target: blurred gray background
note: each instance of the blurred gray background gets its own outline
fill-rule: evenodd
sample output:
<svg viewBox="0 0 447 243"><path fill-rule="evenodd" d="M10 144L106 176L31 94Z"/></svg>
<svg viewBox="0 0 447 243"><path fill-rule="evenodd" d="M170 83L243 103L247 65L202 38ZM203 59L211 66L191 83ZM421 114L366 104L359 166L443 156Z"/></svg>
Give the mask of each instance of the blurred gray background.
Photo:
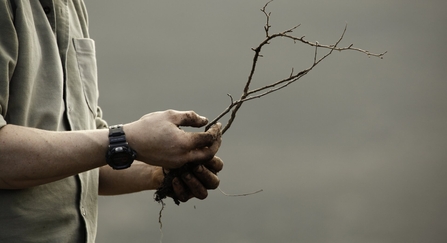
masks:
<svg viewBox="0 0 447 243"><path fill-rule="evenodd" d="M293 242L370 243L447 242L447 94L446 70L447 66L447 0L383 0L345 0L333 1L311 0L276 0L270 4L272 33L302 24L293 34L330 45L337 40L347 22L349 28L341 45L351 44L375 52L389 51L383 60L355 52L337 52L298 82L276 93L244 104L231 128L224 136L222 146L218 154L225 162L224 170L220 173L221 189L228 193L243 193L264 189L261 193L243 197L228 197L214 190L205 201L192 200L177 207L170 199L163 213L163 236L159 229L158 214L161 206L153 201L153 192L101 198L99 208L100 216L97 243L161 242L183 242L250 243ZM251 66L253 50L264 39L265 16L259 10L267 2L256 0L135 0L131 1L109 0L105 1L86 1L90 16L90 32L97 45L100 86L100 104L110 124L131 122L150 112L168 109L193 110L212 119L230 103L227 93L239 97ZM300 70L309 66L313 58L313 48L283 40L267 46L253 85L258 86L287 76L293 68Z"/></svg>

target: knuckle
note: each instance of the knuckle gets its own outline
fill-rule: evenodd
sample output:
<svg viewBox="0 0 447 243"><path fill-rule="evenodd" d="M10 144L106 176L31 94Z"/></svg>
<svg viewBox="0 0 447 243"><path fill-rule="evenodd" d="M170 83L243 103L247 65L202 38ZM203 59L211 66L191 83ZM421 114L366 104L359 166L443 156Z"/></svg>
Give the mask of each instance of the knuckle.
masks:
<svg viewBox="0 0 447 243"><path fill-rule="evenodd" d="M167 109L165 112L169 114L172 114L176 112L175 110L171 109Z"/></svg>
<svg viewBox="0 0 447 243"><path fill-rule="evenodd" d="M167 117L174 117L176 116L178 112L177 111L172 109L167 109L169 110L165 110L164 113Z"/></svg>

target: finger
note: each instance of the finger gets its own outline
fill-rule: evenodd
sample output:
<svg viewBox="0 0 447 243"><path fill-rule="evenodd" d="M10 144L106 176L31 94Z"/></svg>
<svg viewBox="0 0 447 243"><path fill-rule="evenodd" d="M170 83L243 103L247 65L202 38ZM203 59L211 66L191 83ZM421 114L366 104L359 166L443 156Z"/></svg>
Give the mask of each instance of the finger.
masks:
<svg viewBox="0 0 447 243"><path fill-rule="evenodd" d="M175 196L179 201L184 202L188 201L191 197L192 199L192 195L182 181L177 177L175 177L172 181L172 185Z"/></svg>
<svg viewBox="0 0 447 243"><path fill-rule="evenodd" d="M205 199L208 195L208 194L207 190L197 178L190 173L189 172L182 175L182 180L188 188L190 193L195 197L202 200L203 199Z"/></svg>
<svg viewBox="0 0 447 243"><path fill-rule="evenodd" d="M172 112L171 116L172 114L173 123L178 126L186 126L197 127L201 127L207 124L209 120L205 117L199 115L193 111L170 111Z"/></svg>
<svg viewBox="0 0 447 243"><path fill-rule="evenodd" d="M196 163L201 163L212 159L219 149L221 144L221 131L220 133L221 123L215 125L210 129L206 132L196 133L189 133L193 142L188 144L188 151L185 157L186 161Z"/></svg>
<svg viewBox="0 0 447 243"><path fill-rule="evenodd" d="M188 134L192 143L193 148L198 148L209 147L214 145L215 146L214 150L215 149L220 147L222 133L221 132L221 126L223 126L219 123L215 123L209 130L205 132L201 132L189 133Z"/></svg>
<svg viewBox="0 0 447 243"><path fill-rule="evenodd" d="M212 160L216 153L218 148L214 148L214 146L212 147L206 147L199 149L191 150L187 153L185 154L184 158L186 162L197 164L201 164L207 161Z"/></svg>
<svg viewBox="0 0 447 243"><path fill-rule="evenodd" d="M219 185L220 181L216 174L207 169L205 166L201 165L198 165L194 170L194 174L195 176L201 183L206 189L216 189Z"/></svg>
<svg viewBox="0 0 447 243"><path fill-rule="evenodd" d="M203 162L203 164L207 169L215 174L216 174L222 170L223 168L223 162L219 157L215 156L214 155L213 159Z"/></svg>

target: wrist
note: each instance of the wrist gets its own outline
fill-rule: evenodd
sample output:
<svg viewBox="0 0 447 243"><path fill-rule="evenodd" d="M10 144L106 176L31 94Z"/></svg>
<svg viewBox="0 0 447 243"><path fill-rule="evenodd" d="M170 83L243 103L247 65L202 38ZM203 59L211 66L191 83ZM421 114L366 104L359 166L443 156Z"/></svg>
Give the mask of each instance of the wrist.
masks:
<svg viewBox="0 0 447 243"><path fill-rule="evenodd" d="M158 166L154 166L148 165L151 167L150 180L149 190L155 190L161 187L162 184L164 179L164 175L163 168Z"/></svg>

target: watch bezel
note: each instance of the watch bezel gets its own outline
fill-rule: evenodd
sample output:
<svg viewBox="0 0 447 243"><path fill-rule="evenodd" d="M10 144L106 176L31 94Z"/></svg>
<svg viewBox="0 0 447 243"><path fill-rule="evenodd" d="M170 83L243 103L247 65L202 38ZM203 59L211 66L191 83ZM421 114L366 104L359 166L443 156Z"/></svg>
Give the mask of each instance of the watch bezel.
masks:
<svg viewBox="0 0 447 243"><path fill-rule="evenodd" d="M109 144L109 147L107 155L107 162L112 168L117 169L125 169L130 167L134 160L136 156L136 153L127 145L120 145L111 147ZM119 162L124 159L126 159L122 162Z"/></svg>

